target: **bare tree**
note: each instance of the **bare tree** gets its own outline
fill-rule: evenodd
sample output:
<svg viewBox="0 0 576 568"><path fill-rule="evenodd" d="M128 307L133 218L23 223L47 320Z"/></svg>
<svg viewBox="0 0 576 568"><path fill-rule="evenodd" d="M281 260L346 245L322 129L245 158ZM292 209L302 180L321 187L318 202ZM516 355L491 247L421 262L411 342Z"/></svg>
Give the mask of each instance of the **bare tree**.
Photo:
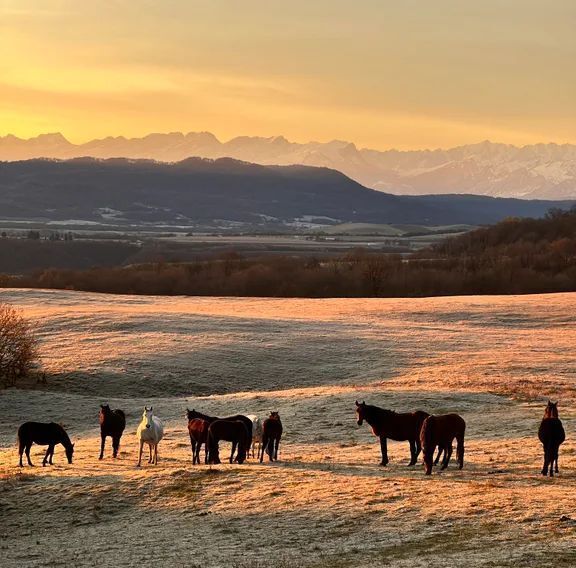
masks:
<svg viewBox="0 0 576 568"><path fill-rule="evenodd" d="M34 365L38 357L37 340L30 323L19 310L7 304L0 304L0 382L7 386L15 384L18 378L26 375Z"/></svg>

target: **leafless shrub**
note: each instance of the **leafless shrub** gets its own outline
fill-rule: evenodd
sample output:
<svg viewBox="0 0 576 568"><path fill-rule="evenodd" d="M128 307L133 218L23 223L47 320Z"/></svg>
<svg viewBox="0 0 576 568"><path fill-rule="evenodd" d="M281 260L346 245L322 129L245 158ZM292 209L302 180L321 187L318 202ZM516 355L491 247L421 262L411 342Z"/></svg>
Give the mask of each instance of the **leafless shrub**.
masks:
<svg viewBox="0 0 576 568"><path fill-rule="evenodd" d="M6 304L0 304L0 385L11 386L15 384L18 378L26 375L34 365L38 357L37 340L30 323L18 309Z"/></svg>

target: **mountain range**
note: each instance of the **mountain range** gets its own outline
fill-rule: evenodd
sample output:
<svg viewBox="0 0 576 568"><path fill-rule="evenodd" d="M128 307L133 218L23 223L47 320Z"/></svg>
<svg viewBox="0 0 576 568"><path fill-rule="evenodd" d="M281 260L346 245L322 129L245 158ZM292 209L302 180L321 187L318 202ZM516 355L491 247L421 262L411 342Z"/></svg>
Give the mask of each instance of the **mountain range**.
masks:
<svg viewBox="0 0 576 568"><path fill-rule="evenodd" d="M0 138L0 160L11 161L44 157L66 159L77 157L113 158L118 157L175 162L191 157L216 158L227 157L263 165L302 165L331 168L341 172L365 186L385 192L402 195L444 194L451 193L534 199L576 199L576 145L539 144L520 147L504 144L485 142L448 149L404 151L393 150L381 151L357 148L355 144L343 141L294 143L281 136L271 138L240 136L223 143L209 132L176 133L152 134L140 138L110 137L93 140L83 144L72 144L61 133L45 134L29 139L23 139L10 135Z"/></svg>
<svg viewBox="0 0 576 568"><path fill-rule="evenodd" d="M175 163L119 158L111 159L77 158L69 160L39 159L0 163L0 211L3 220L57 221L72 224L91 224L141 226L149 225L188 226L203 224L241 223L252 225L282 225L305 222L334 224L341 222L374 223L410 223L424 225L469 224L473 225L493 223L509 216L541 216L553 206L570 206L572 202L560 202L507 199L461 195L397 196L367 188L336 170L305 166L265 166L224 158L216 159L189 158Z"/></svg>

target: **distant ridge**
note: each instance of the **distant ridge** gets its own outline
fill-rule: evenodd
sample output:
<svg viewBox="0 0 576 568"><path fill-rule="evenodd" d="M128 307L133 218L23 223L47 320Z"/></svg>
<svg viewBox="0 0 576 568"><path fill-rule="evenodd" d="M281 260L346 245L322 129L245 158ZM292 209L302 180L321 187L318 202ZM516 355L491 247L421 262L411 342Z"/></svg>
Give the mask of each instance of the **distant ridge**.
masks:
<svg viewBox="0 0 576 568"><path fill-rule="evenodd" d="M0 215L3 220L33 220L43 222L137 226L145 225L192 227L198 224L217 226L237 223L247 225L283 226L304 223L332 224L343 222L366 223L402 223L424 225L468 224L473 225L493 223L508 216L538 217L554 206L570 206L572 202L533 201L460 195L418 196L396 196L366 188L334 169L303 166L266 166L225 158L215 159L190 158L174 163L121 158L99 159L83 157L69 160L41 159L0 163Z"/></svg>
<svg viewBox="0 0 576 568"><path fill-rule="evenodd" d="M268 138L240 136L223 143L209 132L187 133L150 134L141 138L109 137L77 145L70 142L60 133L45 134L26 140L10 135L0 138L0 160L11 161L44 157L65 159L84 156L103 158L121 157L176 162L189 157L217 158L228 157L264 165L285 165L298 164L336 169L365 186L395 194L408 195L457 193L528 199L576 199L576 145L539 144L521 147L487 141L445 150L427 150L411 151L358 149L353 143L336 140L327 143L311 142L303 144L291 142L282 136Z"/></svg>

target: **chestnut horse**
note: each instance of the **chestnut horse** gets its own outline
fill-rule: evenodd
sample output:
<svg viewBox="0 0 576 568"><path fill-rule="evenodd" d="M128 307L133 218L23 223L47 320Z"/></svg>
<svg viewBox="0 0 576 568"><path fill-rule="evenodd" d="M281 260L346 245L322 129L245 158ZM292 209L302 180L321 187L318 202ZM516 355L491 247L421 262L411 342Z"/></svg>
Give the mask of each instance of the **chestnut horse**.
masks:
<svg viewBox="0 0 576 568"><path fill-rule="evenodd" d="M357 424L361 426L365 420L372 429L374 435L380 438L380 442L382 458L380 465L385 466L389 463L387 452L387 438L397 441L409 441L411 458L408 465L412 466L416 464L418 456L421 450L420 439L420 432L422 424L429 414L420 410L410 413L400 413L356 401Z"/></svg>
<svg viewBox="0 0 576 568"><path fill-rule="evenodd" d="M110 405L100 405L99 419L101 434L101 446L99 458L101 461L104 455L105 441L107 436L112 437L113 458L117 458L120 440L126 425L125 413L121 409L111 410Z"/></svg>
<svg viewBox="0 0 576 568"><path fill-rule="evenodd" d="M463 418L457 414L448 414L444 415L429 416L424 422L421 429L420 437L423 454L426 475L431 475L433 465L439 460L433 461L433 456L436 446L445 453L442 461L441 470L447 469L453 450L452 442L455 438L457 442L457 457L459 464L459 469L463 469L464 459L464 439L466 424Z"/></svg>
<svg viewBox="0 0 576 568"><path fill-rule="evenodd" d="M554 471L559 474L558 463L559 446L565 441L565 432L561 421L558 417L558 410L557 408L558 402L554 403L548 401L542 421L539 428L538 435L539 439L543 445L544 455L544 464L541 472L545 477L549 472L549 476L554 476Z"/></svg>
<svg viewBox="0 0 576 568"><path fill-rule="evenodd" d="M253 423L251 419L244 415L237 415L225 417L223 418L206 415L197 411L193 410L186 409L187 418L190 420L195 418L199 418L205 420L210 424L217 420L221 420L232 421L239 420L244 423L247 429L249 437L248 442L248 447L251 447L252 443L252 439Z"/></svg>
<svg viewBox="0 0 576 568"><path fill-rule="evenodd" d="M259 451L259 461L262 463L265 450L269 457L269 461L278 461L278 450L283 431L283 427L278 412L271 412L269 418L263 421L262 432L262 441L261 448Z"/></svg>
<svg viewBox="0 0 576 568"><path fill-rule="evenodd" d="M48 446L42 465L45 466L48 462L51 466L54 453L55 445L60 444L64 446L68 463L71 464L74 450L74 446L64 428L60 424L52 423L26 422L20 426L18 430L19 460L19 466L23 468L22 457L25 451L29 467L33 465L30 458L30 450L33 443L44 446Z"/></svg>
<svg viewBox="0 0 576 568"><path fill-rule="evenodd" d="M208 448L207 443L209 424L206 420L196 418L188 421L188 430L190 438L193 461L193 465L201 463L199 457L202 445L205 444L205 456L204 463L208 463Z"/></svg>
<svg viewBox="0 0 576 568"><path fill-rule="evenodd" d="M236 460L240 465L246 460L248 448L249 431L244 422L240 420L225 420L214 420L209 426L207 443L208 449L208 463L213 464L217 464L221 463L219 456L219 442L222 440L232 442L232 448L229 460L232 464L234 460L234 454L237 448Z"/></svg>

